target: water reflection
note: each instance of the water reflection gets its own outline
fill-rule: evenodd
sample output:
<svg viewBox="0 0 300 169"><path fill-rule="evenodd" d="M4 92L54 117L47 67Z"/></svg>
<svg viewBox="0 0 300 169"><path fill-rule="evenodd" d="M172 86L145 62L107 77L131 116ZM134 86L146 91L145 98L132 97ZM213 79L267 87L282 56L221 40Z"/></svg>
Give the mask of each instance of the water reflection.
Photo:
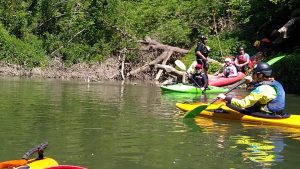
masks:
<svg viewBox="0 0 300 169"><path fill-rule="evenodd" d="M255 136L255 137L248 135L241 135L233 136L229 139L233 139L236 145L237 146L232 146L232 148L236 148L240 150L245 162L249 161L249 160L256 163L260 166L265 166L263 167L271 166L275 162L281 162L285 159L284 158L281 154L284 149L286 145L284 142L282 137L272 136L268 134L262 134L264 135Z"/></svg>
<svg viewBox="0 0 300 169"><path fill-rule="evenodd" d="M188 127L188 130L193 131L199 131L204 134L210 134L210 137L216 138L214 140L210 140L217 148L222 149L230 149L239 153L242 157L243 163L255 163L252 165L259 166L264 168L268 168L279 163L283 162L285 158L283 152L286 146L285 139L290 138L297 140L300 140L300 129L294 128L289 128L277 126L267 126L236 122L208 118L202 117L198 117L194 119L187 119L183 120L184 125Z"/></svg>
<svg viewBox="0 0 300 169"><path fill-rule="evenodd" d="M176 102L194 103L195 102L202 102L206 103L215 98L216 98L217 94L212 93L208 94L203 93L203 94L184 93L169 92L162 92L162 96L161 94L162 99L169 101Z"/></svg>

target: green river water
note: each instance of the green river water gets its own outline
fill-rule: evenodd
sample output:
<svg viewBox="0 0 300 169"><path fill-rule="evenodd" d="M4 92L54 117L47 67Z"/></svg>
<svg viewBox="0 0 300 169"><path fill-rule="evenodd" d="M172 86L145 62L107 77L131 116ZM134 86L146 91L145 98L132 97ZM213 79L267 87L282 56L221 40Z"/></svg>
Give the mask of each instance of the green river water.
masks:
<svg viewBox="0 0 300 169"><path fill-rule="evenodd" d="M102 82L90 83L79 81L70 81L35 79L22 79L0 78L0 138L1 142L0 149L0 161L19 159L29 149L45 141L50 143L44 155L54 158L61 164L67 164L84 166L91 169L215 169L282 168L291 169L300 167L299 153L300 149L300 130L288 128L252 125L234 121L203 119L197 124L192 120L184 123L180 120L181 115L175 106L175 102L196 101L199 97L183 95L162 94L159 87L150 84L140 83ZM294 114L300 114L300 96L287 94L287 111ZM245 95L244 90L233 91L233 95ZM209 102L216 95L208 95Z"/></svg>

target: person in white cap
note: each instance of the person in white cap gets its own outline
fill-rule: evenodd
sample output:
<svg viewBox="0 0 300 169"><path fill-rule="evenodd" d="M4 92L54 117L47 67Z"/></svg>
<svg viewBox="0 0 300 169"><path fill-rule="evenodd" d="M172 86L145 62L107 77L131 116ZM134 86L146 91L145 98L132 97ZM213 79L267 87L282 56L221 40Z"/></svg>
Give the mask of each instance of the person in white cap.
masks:
<svg viewBox="0 0 300 169"><path fill-rule="evenodd" d="M225 57L225 62L223 70L223 73L217 74L219 77L236 77L237 75L237 69L234 65L231 58L227 57L226 59Z"/></svg>

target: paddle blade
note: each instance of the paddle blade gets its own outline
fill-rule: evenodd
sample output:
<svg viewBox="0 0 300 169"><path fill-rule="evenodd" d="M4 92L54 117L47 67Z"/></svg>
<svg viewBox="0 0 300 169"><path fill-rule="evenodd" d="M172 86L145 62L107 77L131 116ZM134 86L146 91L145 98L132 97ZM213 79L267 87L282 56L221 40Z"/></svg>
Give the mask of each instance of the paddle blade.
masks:
<svg viewBox="0 0 300 169"><path fill-rule="evenodd" d="M269 65L272 65L278 61L285 57L284 54L283 56L279 56L272 59L267 62Z"/></svg>
<svg viewBox="0 0 300 169"><path fill-rule="evenodd" d="M185 114L183 118L194 118L195 117L208 107L208 106L206 103L205 105L201 105L189 111Z"/></svg>
<svg viewBox="0 0 300 169"><path fill-rule="evenodd" d="M186 67L184 63L182 61L178 60L175 61L176 66L180 68L181 70L186 71Z"/></svg>

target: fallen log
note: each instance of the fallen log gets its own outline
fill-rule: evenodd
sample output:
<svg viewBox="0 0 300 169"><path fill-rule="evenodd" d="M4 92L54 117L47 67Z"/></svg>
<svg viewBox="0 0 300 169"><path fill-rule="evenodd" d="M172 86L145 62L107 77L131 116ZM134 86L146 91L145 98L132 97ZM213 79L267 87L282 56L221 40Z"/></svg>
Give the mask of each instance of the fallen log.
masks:
<svg viewBox="0 0 300 169"><path fill-rule="evenodd" d="M182 76L186 73L184 71L180 71L169 65L157 64L154 66L158 69L162 69L168 73L176 75Z"/></svg>
<svg viewBox="0 0 300 169"><path fill-rule="evenodd" d="M138 68L127 73L126 76L130 76L135 75L150 68L150 67L155 65L159 63L166 64L169 59L171 58L174 53L178 53L181 55L185 54L189 52L188 50L163 44L151 39L152 38L146 38L145 40L141 41L138 42L142 44L145 45L141 47L141 50L145 51L149 51L153 50L157 51L158 50L163 50L163 53L158 56L157 58L150 62L145 64L142 66ZM162 73L160 70L156 76L157 81L159 79Z"/></svg>
<svg viewBox="0 0 300 169"><path fill-rule="evenodd" d="M160 65L155 67L159 69L160 69L156 75L155 79L158 81L163 73L163 70L167 71L171 69L170 67L160 68L160 66L166 65L168 61L175 57L181 56L188 53L190 51L188 50L163 44L154 40L150 38L145 38L145 40L137 41L141 44L140 51L145 51L148 53L153 53L157 56L157 53L161 53L158 57L151 61L133 70L132 70L126 74L127 77L136 75L141 72L148 70L155 65ZM174 71L170 71L174 73L177 77L179 75L183 76L183 74L178 72L173 67ZM211 62L219 62L217 61L209 58L208 61Z"/></svg>
<svg viewBox="0 0 300 169"><path fill-rule="evenodd" d="M148 46L146 47L144 47L143 50L157 49L166 50L170 50L174 52L176 52L182 54L186 54L190 51L185 49L184 49L163 44L151 39L152 38L147 38L143 41L138 41L138 42L143 44Z"/></svg>
<svg viewBox="0 0 300 169"><path fill-rule="evenodd" d="M162 65L166 65L166 64L173 52L173 51L168 50L166 55L167 55L162 62ZM160 76L162 75L163 71L164 70L160 69L157 74L155 79L158 80L159 80Z"/></svg>
<svg viewBox="0 0 300 169"><path fill-rule="evenodd" d="M155 68L163 70L173 77L175 76L176 78L176 80L181 78L183 83L185 83L186 72L182 71L180 71L169 65L157 64L156 63Z"/></svg>

